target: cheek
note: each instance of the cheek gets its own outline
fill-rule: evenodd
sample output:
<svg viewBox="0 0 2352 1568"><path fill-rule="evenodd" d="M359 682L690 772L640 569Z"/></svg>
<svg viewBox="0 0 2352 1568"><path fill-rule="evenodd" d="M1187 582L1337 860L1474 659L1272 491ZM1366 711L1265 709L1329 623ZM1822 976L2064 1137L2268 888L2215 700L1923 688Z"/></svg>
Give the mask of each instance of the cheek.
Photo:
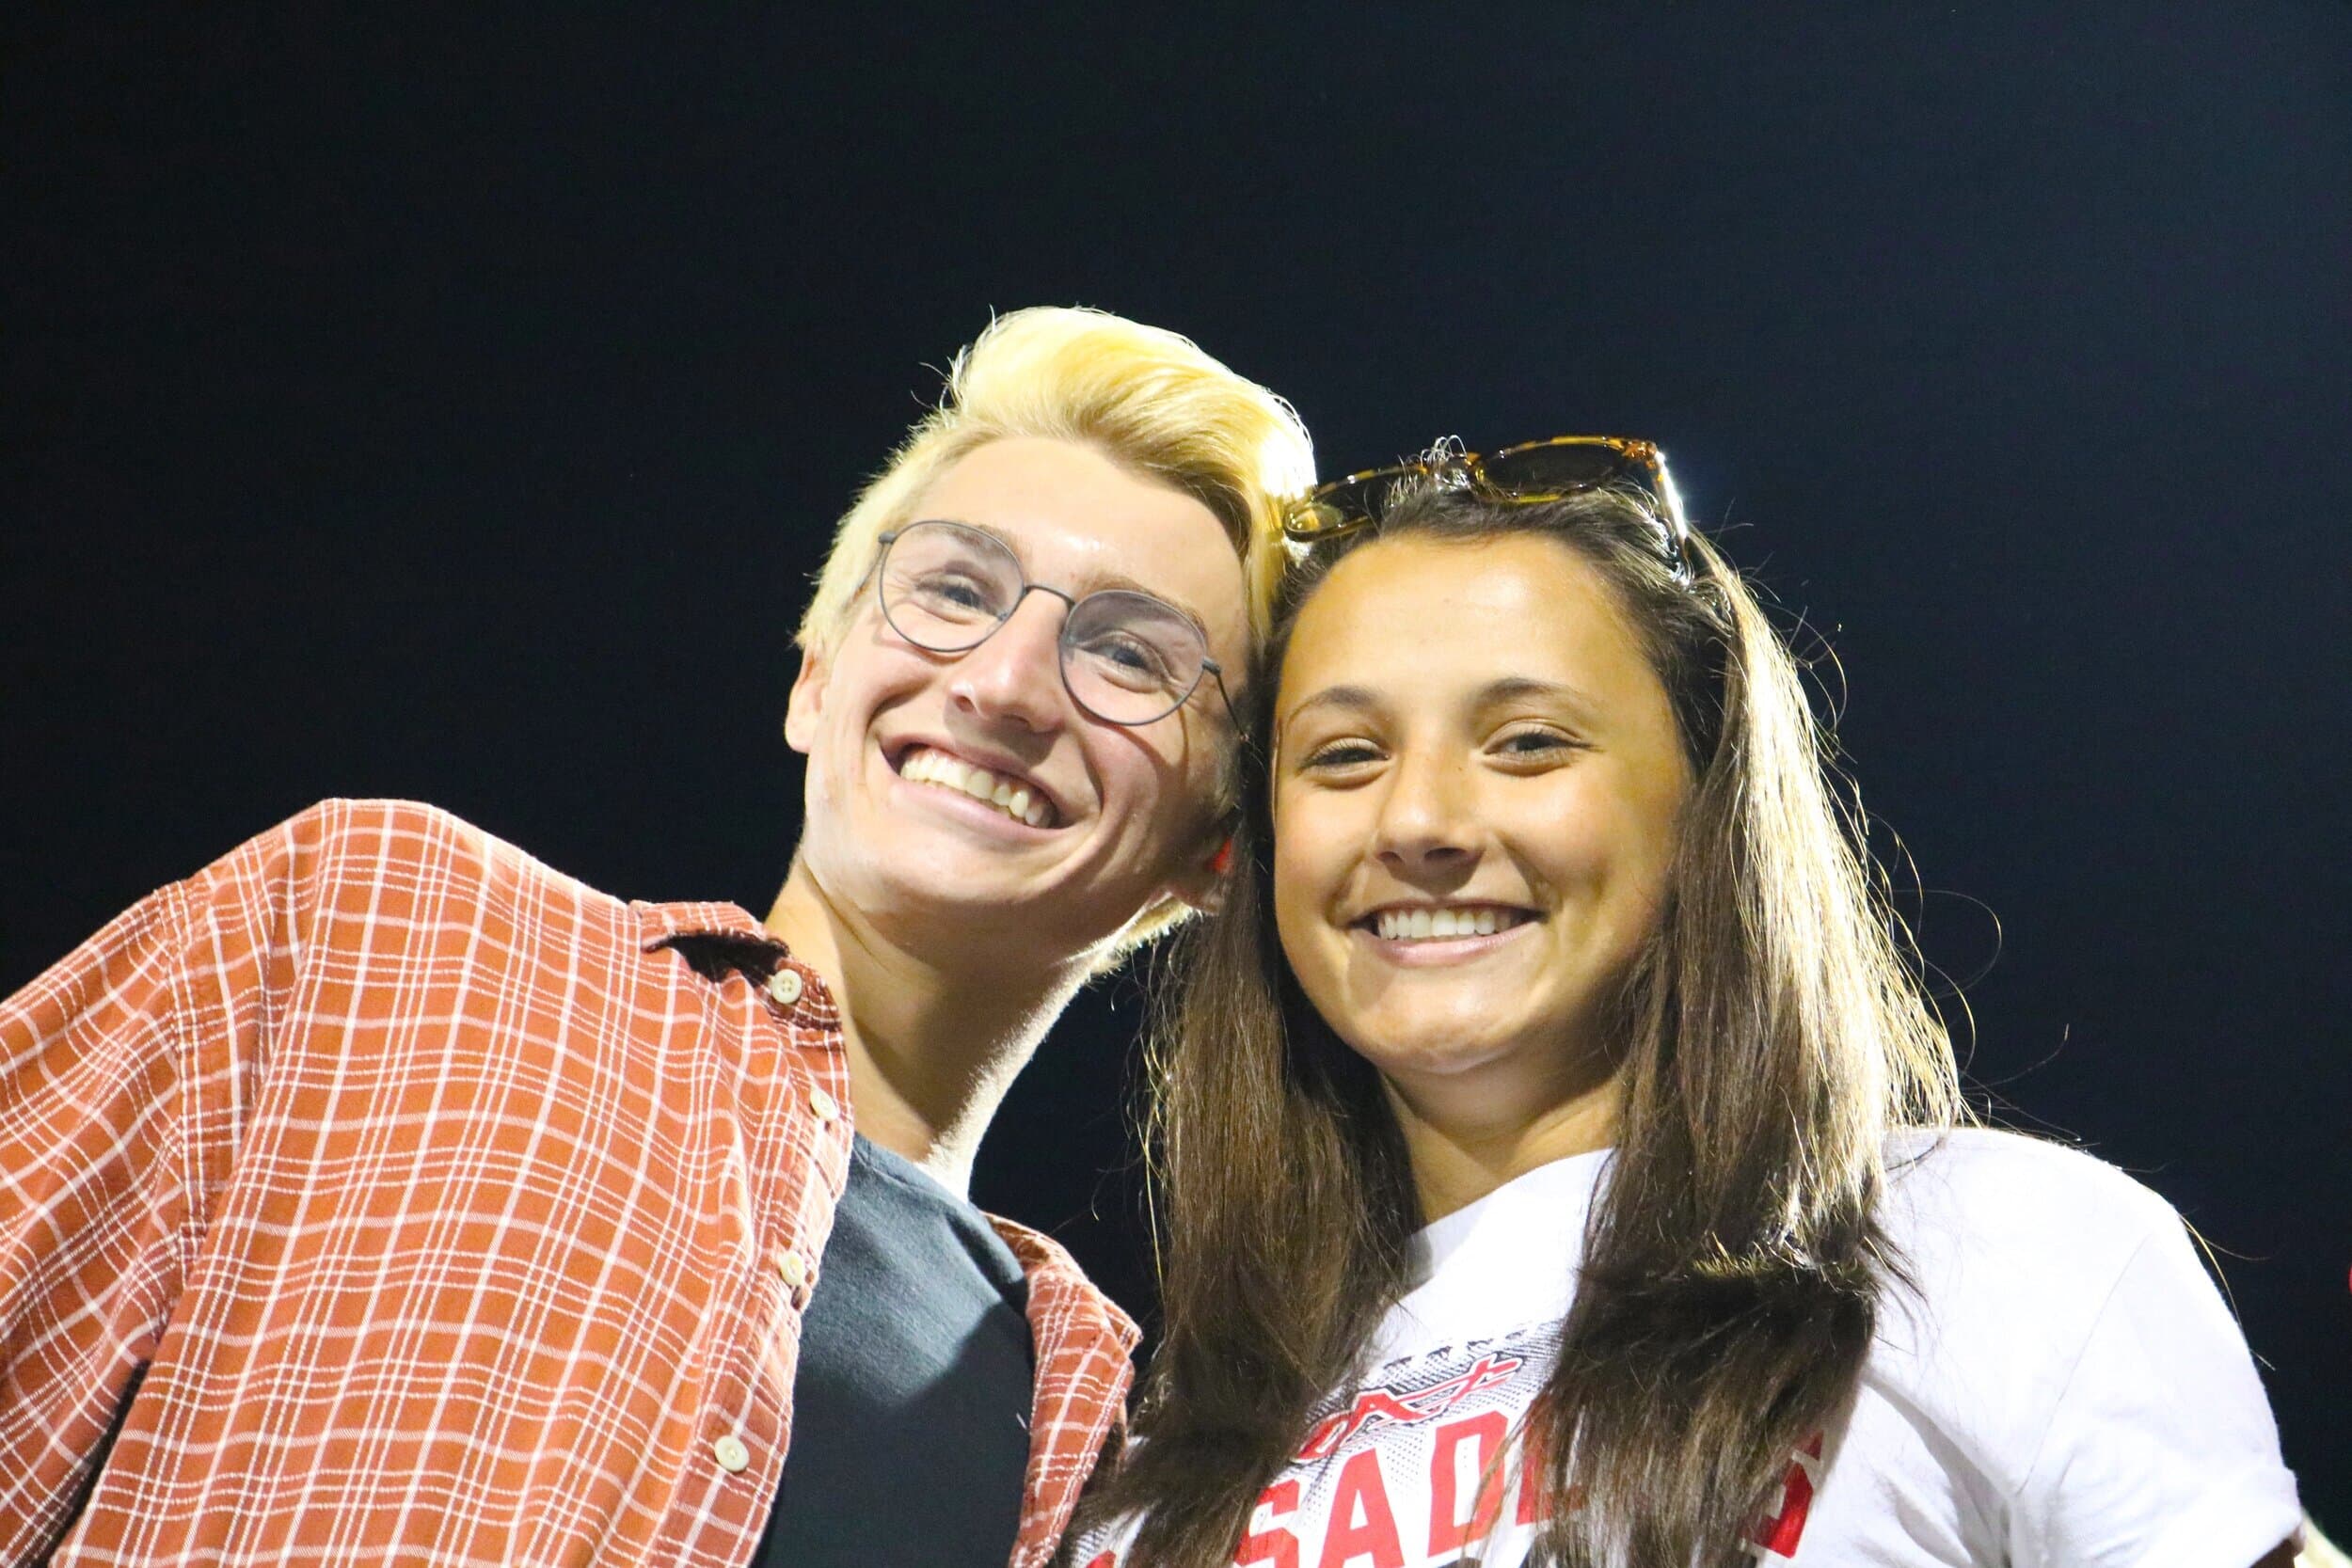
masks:
<svg viewBox="0 0 2352 1568"><path fill-rule="evenodd" d="M1274 911L1277 932L1292 966L1310 995L1321 999L1344 962L1345 934L1328 923L1333 902L1343 893L1353 859L1345 825L1330 820L1327 813L1286 811L1278 796L1274 816Z"/></svg>
<svg viewBox="0 0 2352 1568"><path fill-rule="evenodd" d="M848 738L863 736L877 716L908 701L930 673L929 666L899 649L860 645L851 650L829 679L814 721L818 735L837 748Z"/></svg>
<svg viewBox="0 0 2352 1568"><path fill-rule="evenodd" d="M1599 936L1613 948L1612 958L1625 960L1647 942L1661 916L1676 844L1676 824L1673 818L1636 809L1613 814L1598 832L1578 835L1563 856L1562 874L1591 901Z"/></svg>
<svg viewBox="0 0 2352 1568"><path fill-rule="evenodd" d="M1196 845L1216 826L1218 774L1216 759L1190 748L1166 749L1153 745L1148 732L1129 730L1100 736L1104 744L1087 749L1087 767L1105 806L1120 813L1132 837L1157 847Z"/></svg>
<svg viewBox="0 0 2352 1568"><path fill-rule="evenodd" d="M1314 901L1305 889L1303 873L1297 864L1292 840L1278 834L1274 858L1273 904L1278 936L1295 968L1302 959L1301 948Z"/></svg>

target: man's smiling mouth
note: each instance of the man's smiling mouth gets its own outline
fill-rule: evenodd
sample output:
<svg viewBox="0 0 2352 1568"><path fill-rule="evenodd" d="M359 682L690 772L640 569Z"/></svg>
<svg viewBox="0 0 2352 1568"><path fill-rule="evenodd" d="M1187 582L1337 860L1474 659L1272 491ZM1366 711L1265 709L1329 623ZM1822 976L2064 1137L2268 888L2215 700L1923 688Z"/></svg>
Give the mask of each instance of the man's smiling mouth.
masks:
<svg viewBox="0 0 2352 1568"><path fill-rule="evenodd" d="M908 782L958 792L996 808L1007 816L1035 829L1057 826L1059 816L1052 801L1023 780L992 771L930 747L919 745L911 748L899 760L898 774Z"/></svg>

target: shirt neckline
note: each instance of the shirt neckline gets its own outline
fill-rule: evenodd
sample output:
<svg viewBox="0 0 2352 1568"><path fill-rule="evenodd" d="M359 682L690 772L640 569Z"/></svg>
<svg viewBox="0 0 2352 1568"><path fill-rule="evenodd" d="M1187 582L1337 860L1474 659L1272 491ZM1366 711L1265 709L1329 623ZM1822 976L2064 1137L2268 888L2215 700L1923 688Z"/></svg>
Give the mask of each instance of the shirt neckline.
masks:
<svg viewBox="0 0 2352 1568"><path fill-rule="evenodd" d="M1562 1157L1521 1173L1475 1201L1422 1227L1409 1242L1412 1289L1427 1283L1483 1231L1498 1226L1509 1233L1524 1236L1523 1220L1533 1212L1555 1216L1570 1201L1582 1202L1587 1212L1601 1177L1615 1152L1612 1147Z"/></svg>

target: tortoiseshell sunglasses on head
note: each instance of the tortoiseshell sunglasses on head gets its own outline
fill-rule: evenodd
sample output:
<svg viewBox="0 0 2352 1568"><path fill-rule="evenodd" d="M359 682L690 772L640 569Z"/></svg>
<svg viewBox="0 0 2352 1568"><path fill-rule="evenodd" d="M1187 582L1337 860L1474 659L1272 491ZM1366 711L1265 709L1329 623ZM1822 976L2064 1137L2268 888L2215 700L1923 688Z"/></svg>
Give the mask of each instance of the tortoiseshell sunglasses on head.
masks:
<svg viewBox="0 0 2352 1568"><path fill-rule="evenodd" d="M1661 528L1662 554L1679 580L1690 583L1694 574L1691 532L1662 451L1651 441L1615 436L1566 436L1508 447L1487 457L1467 451L1362 471L1312 488L1292 507L1283 524L1286 536L1308 545L1344 535L1376 520L1398 482L1425 477L1443 489L1459 489L1491 501L1538 504L1630 481L1648 495Z"/></svg>

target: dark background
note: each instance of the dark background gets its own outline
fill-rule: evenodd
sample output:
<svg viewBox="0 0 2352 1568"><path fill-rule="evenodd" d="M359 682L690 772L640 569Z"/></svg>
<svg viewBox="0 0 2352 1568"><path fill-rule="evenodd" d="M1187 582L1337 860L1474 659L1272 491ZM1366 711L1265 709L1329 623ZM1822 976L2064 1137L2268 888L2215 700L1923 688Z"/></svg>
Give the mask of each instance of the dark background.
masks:
<svg viewBox="0 0 2352 1568"><path fill-rule="evenodd" d="M2352 1531L2352 1220L2344 906L2352 321L2352 6L2271 4L1216 11L899 9L824 21L732 6L632 19L284 8L11 8L0 122L7 430L0 542L0 990L19 985L127 903L325 794L429 798L616 895L768 903L793 844L799 773L779 735L794 620L830 524L993 308L1084 301L1176 327L1299 404L1331 474L1460 433L1475 447L1597 429L1666 442L1699 516L1776 594L1834 692L1865 798L1915 857L1927 949L1966 986L1975 1073L2024 1124L2075 1137L2170 1196L2218 1251L2314 1513ZM1140 1009L1132 977L1090 992L1026 1075L989 1143L977 1196L1058 1232L1132 1305L1150 1299L1118 1098Z"/></svg>

